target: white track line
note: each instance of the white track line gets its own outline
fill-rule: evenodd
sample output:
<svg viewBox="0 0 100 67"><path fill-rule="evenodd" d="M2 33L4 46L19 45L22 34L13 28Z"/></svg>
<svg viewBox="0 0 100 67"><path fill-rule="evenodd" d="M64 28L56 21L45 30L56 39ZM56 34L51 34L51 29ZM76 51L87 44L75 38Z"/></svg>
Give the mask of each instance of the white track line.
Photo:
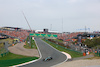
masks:
<svg viewBox="0 0 100 67"><path fill-rule="evenodd" d="M10 66L11 67L16 67L21 66L32 63L37 61L41 59L42 57L42 55L38 46L36 41L34 40L36 45L39 52L40 58L36 60L31 61L24 63L18 65Z"/></svg>
<svg viewBox="0 0 100 67"><path fill-rule="evenodd" d="M68 60L73 58L67 53L65 52L61 52L67 56Z"/></svg>

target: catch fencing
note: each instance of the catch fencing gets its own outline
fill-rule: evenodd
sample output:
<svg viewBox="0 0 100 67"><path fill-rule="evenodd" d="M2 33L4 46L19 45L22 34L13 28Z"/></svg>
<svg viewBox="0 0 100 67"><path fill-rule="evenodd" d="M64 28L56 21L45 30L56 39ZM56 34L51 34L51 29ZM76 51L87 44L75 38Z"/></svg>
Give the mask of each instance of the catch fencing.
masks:
<svg viewBox="0 0 100 67"><path fill-rule="evenodd" d="M95 55L100 57L100 50L96 51L95 50Z"/></svg>
<svg viewBox="0 0 100 67"><path fill-rule="evenodd" d="M89 48L86 46L82 46L82 44L65 44L62 42L55 41L54 39L45 39L44 37L45 40L55 45L65 49L68 50L72 51L83 54L85 57L85 55L89 55L91 53L95 53L96 56L100 56L100 49L97 49Z"/></svg>
<svg viewBox="0 0 100 67"><path fill-rule="evenodd" d="M49 41L47 42L51 43L57 46L58 48L58 46L64 49L71 51L78 53L82 55L84 53L81 52L70 49L69 49L65 47L54 43L48 40L45 41Z"/></svg>

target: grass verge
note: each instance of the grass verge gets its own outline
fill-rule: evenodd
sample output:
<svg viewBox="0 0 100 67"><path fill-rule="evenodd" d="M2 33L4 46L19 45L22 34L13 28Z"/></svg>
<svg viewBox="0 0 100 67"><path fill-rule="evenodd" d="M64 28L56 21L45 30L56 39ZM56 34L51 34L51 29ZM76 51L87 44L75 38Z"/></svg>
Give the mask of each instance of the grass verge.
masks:
<svg viewBox="0 0 100 67"><path fill-rule="evenodd" d="M29 49L34 49L32 48L37 49L36 45L34 40L31 39L31 43L29 43L29 37L27 37L25 44L27 45L24 45L24 48Z"/></svg>
<svg viewBox="0 0 100 67"><path fill-rule="evenodd" d="M71 50L68 49L56 44L46 40L42 39L42 40L46 42L58 50L62 52L65 52L71 55L72 58L81 57L83 56L82 53L81 53Z"/></svg>
<svg viewBox="0 0 100 67"><path fill-rule="evenodd" d="M10 52L7 56L1 57L0 58L0 67L6 67L15 65L23 63L37 59L39 58L37 57L30 57L26 56L18 55L11 53Z"/></svg>
<svg viewBox="0 0 100 67"><path fill-rule="evenodd" d="M55 41L59 41L59 42L63 43L63 41L58 39L54 39Z"/></svg>
<svg viewBox="0 0 100 67"><path fill-rule="evenodd" d="M1 39L0 41L3 42L9 41L7 42L10 44L12 44L13 40L8 38L6 39Z"/></svg>

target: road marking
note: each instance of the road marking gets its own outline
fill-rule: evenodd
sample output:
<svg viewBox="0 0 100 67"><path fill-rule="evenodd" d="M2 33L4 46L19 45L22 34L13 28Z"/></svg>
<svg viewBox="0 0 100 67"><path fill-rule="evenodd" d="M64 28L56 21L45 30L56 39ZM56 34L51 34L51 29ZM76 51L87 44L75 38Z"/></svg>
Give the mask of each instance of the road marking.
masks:
<svg viewBox="0 0 100 67"><path fill-rule="evenodd" d="M65 52L61 52L67 56L68 60L73 58L67 53Z"/></svg>

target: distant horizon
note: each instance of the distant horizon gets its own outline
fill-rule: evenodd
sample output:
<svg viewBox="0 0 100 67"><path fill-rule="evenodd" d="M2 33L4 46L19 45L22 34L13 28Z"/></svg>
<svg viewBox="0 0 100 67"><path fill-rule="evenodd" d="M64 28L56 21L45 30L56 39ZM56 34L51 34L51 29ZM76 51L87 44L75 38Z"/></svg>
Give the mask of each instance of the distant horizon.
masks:
<svg viewBox="0 0 100 67"><path fill-rule="evenodd" d="M83 31L73 31L69 33L78 32L85 32L85 30ZM62 32L60 32L56 30L52 30L48 29L48 31L56 31L60 33L62 33ZM30 29L27 29L19 27L15 27L15 28L19 28L27 30L31 30ZM32 30L36 30L34 31L39 30L43 31L43 29L35 29L37 30L33 29ZM65 32L70 32L68 31L64 31L63 30L63 34ZM10 26L2 26L5 27L12 27ZM92 31L93 32L100 32L100 31ZM86 29L86 32L91 32L91 31L87 31ZM43 28L46 29L48 28ZM0 28L2 28L1 26Z"/></svg>

